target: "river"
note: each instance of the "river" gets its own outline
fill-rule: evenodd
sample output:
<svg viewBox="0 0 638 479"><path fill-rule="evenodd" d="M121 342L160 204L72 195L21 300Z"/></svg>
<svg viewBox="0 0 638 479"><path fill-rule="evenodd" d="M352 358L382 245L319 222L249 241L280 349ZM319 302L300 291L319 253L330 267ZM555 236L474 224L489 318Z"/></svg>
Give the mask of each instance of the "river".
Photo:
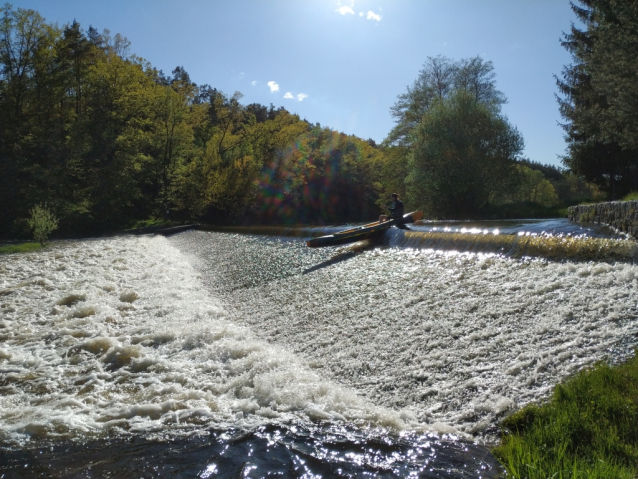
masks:
<svg viewBox="0 0 638 479"><path fill-rule="evenodd" d="M311 234L328 233L336 228L228 229L186 232L170 237L123 237L60 242L43 251L0 257L0 477L372 477L496 477L501 470L487 447L496 440L499 419L525 404L547 398L556 383L599 360L618 361L633 353L638 331L638 273L636 244L602 228L586 228L561 220L544 221L418 224L410 231L389 231L382 240L332 248L308 249L303 240Z"/></svg>

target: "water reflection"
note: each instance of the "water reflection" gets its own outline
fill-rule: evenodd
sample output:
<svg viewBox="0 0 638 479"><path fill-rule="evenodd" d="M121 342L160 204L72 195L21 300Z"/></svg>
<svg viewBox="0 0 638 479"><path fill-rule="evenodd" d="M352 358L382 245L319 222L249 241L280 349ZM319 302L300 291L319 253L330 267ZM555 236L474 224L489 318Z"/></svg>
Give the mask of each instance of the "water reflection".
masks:
<svg viewBox="0 0 638 479"><path fill-rule="evenodd" d="M83 443L42 443L30 449L14 450L0 450L0 475L3 479L30 477L72 478L111 477L115 470L117 478L161 477L184 478L188 477L209 478L258 478L271 477L304 478L360 477L375 478L483 478L498 477L502 470L486 447L431 435L407 435L402 437L371 433L367 434L353 429L326 425L308 426L269 425L250 432L238 430L214 430L202 436L168 441L156 441L137 438L108 439Z"/></svg>

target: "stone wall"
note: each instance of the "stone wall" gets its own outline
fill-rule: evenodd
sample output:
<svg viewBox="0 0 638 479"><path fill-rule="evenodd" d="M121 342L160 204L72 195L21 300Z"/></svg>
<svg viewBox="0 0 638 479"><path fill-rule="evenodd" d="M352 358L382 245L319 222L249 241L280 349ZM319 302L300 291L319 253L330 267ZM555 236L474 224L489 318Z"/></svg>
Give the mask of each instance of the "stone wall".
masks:
<svg viewBox="0 0 638 479"><path fill-rule="evenodd" d="M587 205L583 205L573 206L568 208L568 220L586 223L597 223L611 226L638 239L638 200L632 201L617 201Z"/></svg>

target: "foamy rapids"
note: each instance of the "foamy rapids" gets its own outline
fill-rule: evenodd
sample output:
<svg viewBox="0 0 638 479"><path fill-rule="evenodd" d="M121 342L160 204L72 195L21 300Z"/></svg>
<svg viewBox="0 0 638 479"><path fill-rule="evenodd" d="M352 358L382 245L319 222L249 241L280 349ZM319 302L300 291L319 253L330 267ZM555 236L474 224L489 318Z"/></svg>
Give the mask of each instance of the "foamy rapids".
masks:
<svg viewBox="0 0 638 479"><path fill-rule="evenodd" d="M132 237L60 243L40 252L0 257L0 439L19 442L32 438L82 438L112 434L141 434L152 438L203 432L211 428L251 428L271 422L294 424L317 420L398 431L416 430L480 437L504 416L527 402L546 398L557 382L597 360L627 356L635 342L638 305L638 267L627 263L563 262L395 248L351 249L309 251L302 242L224 233L190 232L169 240L162 237Z"/></svg>
<svg viewBox="0 0 638 479"><path fill-rule="evenodd" d="M127 237L111 239L60 243L42 252L0 256L0 439L9 442L48 437L83 438L108 434L140 434L162 436L202 431L210 427L250 428L269 421L294 422L322 419L399 429L409 427L414 421L404 412L381 408L357 396L355 392L319 376L294 354L255 337L248 328L229 322L223 306L203 289L198 275L182 254L163 237Z"/></svg>
<svg viewBox="0 0 638 479"><path fill-rule="evenodd" d="M366 247L361 244L339 248L309 249L301 241L195 231L176 236L169 240L190 253L207 280L206 286L232 305L233 321L249 326L260 337L304 358L316 372L352 389L376 405L399 411L411 410L419 423L435 431L471 435L478 439L494 439L500 419L530 401L544 401L558 382L599 360L618 361L633 353L638 333L638 266L627 262L548 261L543 258L512 258L491 254L481 254L400 247ZM254 278L251 286L243 284L245 278Z"/></svg>

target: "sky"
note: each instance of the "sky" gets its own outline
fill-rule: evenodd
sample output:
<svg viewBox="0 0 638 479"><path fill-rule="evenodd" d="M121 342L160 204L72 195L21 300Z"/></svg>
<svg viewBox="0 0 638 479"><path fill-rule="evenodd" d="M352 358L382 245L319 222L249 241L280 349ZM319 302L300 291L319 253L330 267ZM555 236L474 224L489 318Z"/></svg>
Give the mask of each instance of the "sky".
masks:
<svg viewBox="0 0 638 479"><path fill-rule="evenodd" d="M281 106L307 120L349 134L381 143L395 124L389 109L414 81L427 58L440 55L456 60L480 55L484 60L493 62L497 86L509 100L502 110L526 141L523 155L534 161L559 166L566 146L555 96L558 92L555 78L572 59L560 44L561 37L576 20L567 0L153 0L13 0L13 7L35 9L49 22L62 26L76 20L85 31L90 27L122 34L131 42L131 51L168 74L177 66L183 66L195 83L209 85L230 95L237 91L243 94L242 102Z"/></svg>

